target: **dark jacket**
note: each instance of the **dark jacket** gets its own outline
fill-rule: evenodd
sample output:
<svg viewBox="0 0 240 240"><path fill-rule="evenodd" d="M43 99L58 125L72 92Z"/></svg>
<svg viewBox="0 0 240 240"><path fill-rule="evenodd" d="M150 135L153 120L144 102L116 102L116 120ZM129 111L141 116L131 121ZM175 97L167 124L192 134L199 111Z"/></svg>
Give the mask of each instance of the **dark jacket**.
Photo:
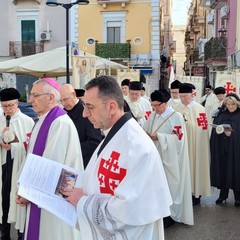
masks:
<svg viewBox="0 0 240 240"><path fill-rule="evenodd" d="M75 105L73 109L67 112L70 118L71 118L75 125L77 130L81 145L82 154L83 156L84 167L85 169L93 153L98 145L101 141L102 137L100 129L95 129L94 127L88 119L89 118L84 118L82 115L84 109L81 100L79 100L79 102Z"/></svg>

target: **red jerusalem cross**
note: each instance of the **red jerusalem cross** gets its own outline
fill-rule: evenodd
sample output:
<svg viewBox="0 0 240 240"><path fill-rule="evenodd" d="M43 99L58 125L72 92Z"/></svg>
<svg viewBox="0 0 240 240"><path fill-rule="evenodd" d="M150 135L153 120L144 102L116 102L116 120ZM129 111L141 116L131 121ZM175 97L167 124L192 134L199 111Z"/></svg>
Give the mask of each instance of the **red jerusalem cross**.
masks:
<svg viewBox="0 0 240 240"><path fill-rule="evenodd" d="M100 161L100 163L98 171L98 178L100 185L100 192L103 193L107 193L113 195L115 190L124 178L126 175L126 169L122 168L120 168L118 164L118 160L120 155L120 153L113 151L111 154L110 159L106 160L102 158Z"/></svg>
<svg viewBox="0 0 240 240"><path fill-rule="evenodd" d="M146 111L145 114L145 119L147 120L149 117L151 113L151 111Z"/></svg>
<svg viewBox="0 0 240 240"><path fill-rule="evenodd" d="M200 113L199 116L199 118L197 118L197 122L198 126L202 126L203 131L204 130L207 130L208 128L208 122L206 116L206 114L204 113Z"/></svg>
<svg viewBox="0 0 240 240"><path fill-rule="evenodd" d="M236 87L233 87L233 85L231 85L231 82L226 82L226 85L224 85L225 91L226 89L226 95L232 92L236 92Z"/></svg>
<svg viewBox="0 0 240 240"><path fill-rule="evenodd" d="M183 136L183 134L181 130L182 130L182 126L174 126L174 129L172 130L172 134L176 134L179 140L181 141L181 140Z"/></svg>

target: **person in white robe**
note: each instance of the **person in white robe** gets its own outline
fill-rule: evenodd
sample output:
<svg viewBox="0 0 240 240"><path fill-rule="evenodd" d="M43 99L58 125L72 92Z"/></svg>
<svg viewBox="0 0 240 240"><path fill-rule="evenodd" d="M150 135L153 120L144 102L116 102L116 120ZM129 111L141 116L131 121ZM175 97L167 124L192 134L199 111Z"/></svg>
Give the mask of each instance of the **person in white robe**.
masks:
<svg viewBox="0 0 240 240"><path fill-rule="evenodd" d="M128 96L129 92L129 88L130 80L129 79L125 79L121 81L121 90L122 88L123 97L126 98Z"/></svg>
<svg viewBox="0 0 240 240"><path fill-rule="evenodd" d="M152 111L152 107L151 106L150 101L142 97L141 96L142 83L138 81L131 81L129 87L129 94L125 99L129 106L133 115L140 125L142 127L150 115Z"/></svg>
<svg viewBox="0 0 240 240"><path fill-rule="evenodd" d="M77 207L78 218L81 232L83 239L99 240L116 239L160 240L164 239L163 218L170 215L170 207L172 201L160 156L156 148L151 140L137 122L132 118L130 113L124 113L123 107L124 103L123 97L119 86L115 79L109 76L102 76L91 80L86 86L86 89L84 101L85 105L83 116L88 117L95 127L103 130L106 136L94 153L83 175L82 182L82 188L75 188L71 191L66 189L64 192L67 200Z"/></svg>
<svg viewBox="0 0 240 240"><path fill-rule="evenodd" d="M180 84L179 90L181 102L174 109L182 114L184 118L186 125L188 145L189 156L191 177L191 181L193 200L193 205L197 205L200 204L200 196L211 196L210 177L210 150L208 132L208 122L205 109L202 105L198 104L193 98L192 93L192 84L184 83Z"/></svg>
<svg viewBox="0 0 240 240"><path fill-rule="evenodd" d="M59 86L55 80L50 78L45 78L35 82L31 91L30 100L34 109L39 115L39 119L32 132L28 148L28 153L33 153L58 162L74 168L76 169L83 170L83 163L80 145L77 131L72 121L64 110L57 105L60 100ZM75 240L81 240L80 230L71 227L66 223L51 213L41 208L35 207L33 203L30 203L25 199L20 196L17 196L17 203L23 205L27 205L27 218L24 233L24 239L31 240L51 240L55 239L60 240L64 240L68 239ZM41 212L39 218L37 218L35 212L36 209Z"/></svg>
<svg viewBox="0 0 240 240"><path fill-rule="evenodd" d="M150 97L152 106L154 111L144 125L144 129L153 141L157 148L161 157L168 182L173 201L173 205L171 207L171 218L175 221L193 226L193 213L192 200L191 183L188 150L187 136L185 124L182 114L175 111L168 104L170 97L169 91L162 89L153 91ZM164 221L166 227L170 226L174 222L166 218Z"/></svg>
<svg viewBox="0 0 240 240"><path fill-rule="evenodd" d="M174 109L174 106L179 104L180 103L179 90L179 85L181 82L177 80L175 80L171 83L170 88L171 98L169 99L168 104L168 105L173 107Z"/></svg>
<svg viewBox="0 0 240 240"><path fill-rule="evenodd" d="M16 204L17 180L17 174L20 167L26 156L26 150L25 146L34 123L33 119L22 113L18 106L18 100L20 95L16 88L5 88L0 93L0 99L3 112L0 117L0 131L1 135L0 146L0 156L1 162L0 179L1 177L0 186L1 192L0 199L1 205L0 210L2 239L11 239L10 233L11 223L15 223L15 228L19 230L17 235L21 236L20 232L23 232L25 212L21 207Z"/></svg>
<svg viewBox="0 0 240 240"><path fill-rule="evenodd" d="M218 100L215 94L214 93L211 85L206 85L205 88L205 95L201 98L200 103L205 107L208 121L209 125L209 138L210 136L212 127L211 126L212 122L213 124L212 112L216 109L216 105L218 102Z"/></svg>

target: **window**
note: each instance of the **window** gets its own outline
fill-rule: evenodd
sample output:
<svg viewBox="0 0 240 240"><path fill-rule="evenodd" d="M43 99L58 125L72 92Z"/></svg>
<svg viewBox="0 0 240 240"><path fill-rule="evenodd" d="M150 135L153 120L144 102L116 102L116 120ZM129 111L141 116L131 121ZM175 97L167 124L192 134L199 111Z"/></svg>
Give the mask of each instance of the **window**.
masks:
<svg viewBox="0 0 240 240"><path fill-rule="evenodd" d="M118 43L122 42L119 40L121 39L120 36L121 33L119 32L121 31L120 24L122 23L118 22L108 22L107 33L107 43Z"/></svg>

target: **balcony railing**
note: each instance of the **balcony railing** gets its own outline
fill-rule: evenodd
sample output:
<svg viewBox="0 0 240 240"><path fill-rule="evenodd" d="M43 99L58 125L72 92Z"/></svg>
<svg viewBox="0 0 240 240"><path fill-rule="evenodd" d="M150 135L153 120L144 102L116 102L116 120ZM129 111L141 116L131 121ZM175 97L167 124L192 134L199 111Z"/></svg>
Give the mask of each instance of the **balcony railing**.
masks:
<svg viewBox="0 0 240 240"><path fill-rule="evenodd" d="M207 42L206 43L204 49L204 53L205 61L209 59L226 59L226 48L227 40L225 37L222 37L218 38L212 38Z"/></svg>
<svg viewBox="0 0 240 240"><path fill-rule="evenodd" d="M10 56L13 56L17 58L20 57L32 55L38 53L44 52L44 43L39 41L35 42L36 41L22 41L24 42L18 41L10 41L9 44L9 52Z"/></svg>
<svg viewBox="0 0 240 240"><path fill-rule="evenodd" d="M117 59L130 59L131 53L131 44L129 43L96 43L95 46L95 54L100 57L104 58Z"/></svg>
<svg viewBox="0 0 240 240"><path fill-rule="evenodd" d="M215 9L220 9L229 1L227 0L210 0L210 8Z"/></svg>

